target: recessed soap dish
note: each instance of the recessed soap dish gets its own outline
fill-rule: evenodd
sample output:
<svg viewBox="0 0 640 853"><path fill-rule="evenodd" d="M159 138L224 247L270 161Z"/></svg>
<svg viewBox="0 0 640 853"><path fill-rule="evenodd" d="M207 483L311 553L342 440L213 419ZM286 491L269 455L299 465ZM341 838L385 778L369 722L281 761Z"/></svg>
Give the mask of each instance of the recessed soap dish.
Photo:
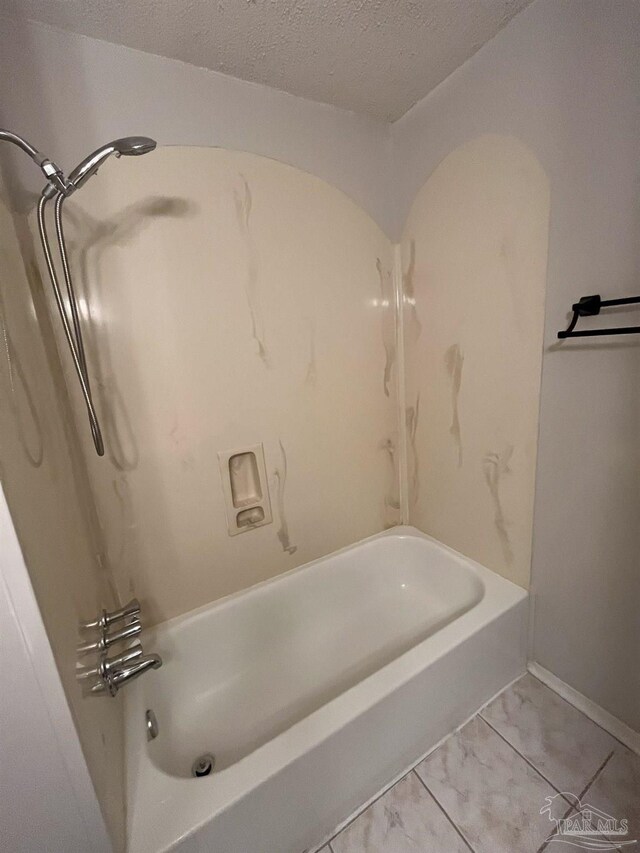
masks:
<svg viewBox="0 0 640 853"><path fill-rule="evenodd" d="M249 450L230 456L228 464L233 506L236 508L253 506L262 499L262 492L256 452Z"/></svg>
<svg viewBox="0 0 640 853"><path fill-rule="evenodd" d="M256 526L256 525L264 522L265 516L264 509L260 506L256 506L249 509L245 509L239 512L236 516L236 523L238 527Z"/></svg>
<svg viewBox="0 0 640 853"><path fill-rule="evenodd" d="M228 531L231 536L271 523L272 518L263 446L259 445L232 451L220 452L218 455L227 516Z"/></svg>

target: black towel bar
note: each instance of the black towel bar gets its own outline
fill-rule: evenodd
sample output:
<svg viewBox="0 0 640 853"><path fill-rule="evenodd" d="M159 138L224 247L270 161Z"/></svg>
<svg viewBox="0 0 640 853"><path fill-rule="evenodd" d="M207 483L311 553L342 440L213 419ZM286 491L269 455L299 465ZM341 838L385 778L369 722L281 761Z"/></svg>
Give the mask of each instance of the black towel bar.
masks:
<svg viewBox="0 0 640 853"><path fill-rule="evenodd" d="M602 300L598 294L581 297L578 302L572 305L573 315L570 323L566 330L558 332L557 338L562 339L574 337L584 337L626 334L640 334L640 326L617 327L613 328L573 331L580 316L594 316L599 314L602 308L640 303L640 296L628 297L618 299Z"/></svg>

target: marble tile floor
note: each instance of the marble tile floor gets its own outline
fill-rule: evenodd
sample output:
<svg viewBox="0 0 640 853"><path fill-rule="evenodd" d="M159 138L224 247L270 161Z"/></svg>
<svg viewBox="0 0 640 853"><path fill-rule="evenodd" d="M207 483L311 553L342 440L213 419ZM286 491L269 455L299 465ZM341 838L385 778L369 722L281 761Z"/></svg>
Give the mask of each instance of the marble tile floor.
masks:
<svg viewBox="0 0 640 853"><path fill-rule="evenodd" d="M640 758L529 673L513 684L364 810L357 813L318 853L532 853L592 850L640 851ZM558 818L571 819L571 826L561 824L564 834L557 837ZM609 817L628 821L628 831L621 825L606 822ZM565 834L571 827L578 835Z"/></svg>

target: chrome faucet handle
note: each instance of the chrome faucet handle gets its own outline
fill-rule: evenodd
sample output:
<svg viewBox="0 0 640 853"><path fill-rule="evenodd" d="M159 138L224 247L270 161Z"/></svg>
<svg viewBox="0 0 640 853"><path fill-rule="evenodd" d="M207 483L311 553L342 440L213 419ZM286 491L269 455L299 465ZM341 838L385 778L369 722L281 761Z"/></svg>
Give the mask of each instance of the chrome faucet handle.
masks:
<svg viewBox="0 0 640 853"><path fill-rule="evenodd" d="M126 650L121 654L111 658L105 658L100 665L105 673L111 672L129 663L133 660L140 659L143 655L143 649L140 643L136 643L134 646Z"/></svg>
<svg viewBox="0 0 640 853"><path fill-rule="evenodd" d="M110 612L103 610L97 619L82 624L81 628L85 630L99 629L103 630L116 622L134 617L139 617L141 610L141 606L138 598L134 598L121 608L117 610Z"/></svg>
<svg viewBox="0 0 640 853"><path fill-rule="evenodd" d="M91 693L98 694L109 692L111 696L115 696L121 686L127 682L135 679L150 669L156 669L162 666L162 660L160 656L156 654L152 654L141 657L135 661L107 673L91 688Z"/></svg>
<svg viewBox="0 0 640 853"><path fill-rule="evenodd" d="M105 619L105 627L109 627L113 623L133 617L139 618L141 610L141 605L137 598L134 598L121 608L115 611L106 614Z"/></svg>
<svg viewBox="0 0 640 853"><path fill-rule="evenodd" d="M103 652L116 643L133 638L140 635L142 628L140 621L137 619L130 624L110 635L105 633L99 640L93 642L81 644L77 650L79 655L84 655L93 652Z"/></svg>
<svg viewBox="0 0 640 853"><path fill-rule="evenodd" d="M98 676L102 676L114 669L140 657L143 655L143 648L138 641L135 645L115 657L109 658L104 656L96 666L89 668L80 670L76 676L78 680L84 680Z"/></svg>

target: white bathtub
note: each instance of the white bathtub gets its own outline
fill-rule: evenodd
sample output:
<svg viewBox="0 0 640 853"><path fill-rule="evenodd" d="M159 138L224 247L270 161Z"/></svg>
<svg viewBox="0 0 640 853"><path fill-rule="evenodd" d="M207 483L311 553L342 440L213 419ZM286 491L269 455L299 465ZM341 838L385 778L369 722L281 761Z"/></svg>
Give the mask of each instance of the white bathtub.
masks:
<svg viewBox="0 0 640 853"><path fill-rule="evenodd" d="M157 853L174 848L184 853L299 853L319 843L344 817L461 723L495 693L526 669L526 592L411 527L403 527L381 534L227 599L150 630L145 646L162 654L164 666L132 683L126 690L128 805L128 850L132 853ZM192 761L207 752L216 758L215 772L205 778L191 778ZM147 743L144 714L152 708L160 725L158 738Z"/></svg>

